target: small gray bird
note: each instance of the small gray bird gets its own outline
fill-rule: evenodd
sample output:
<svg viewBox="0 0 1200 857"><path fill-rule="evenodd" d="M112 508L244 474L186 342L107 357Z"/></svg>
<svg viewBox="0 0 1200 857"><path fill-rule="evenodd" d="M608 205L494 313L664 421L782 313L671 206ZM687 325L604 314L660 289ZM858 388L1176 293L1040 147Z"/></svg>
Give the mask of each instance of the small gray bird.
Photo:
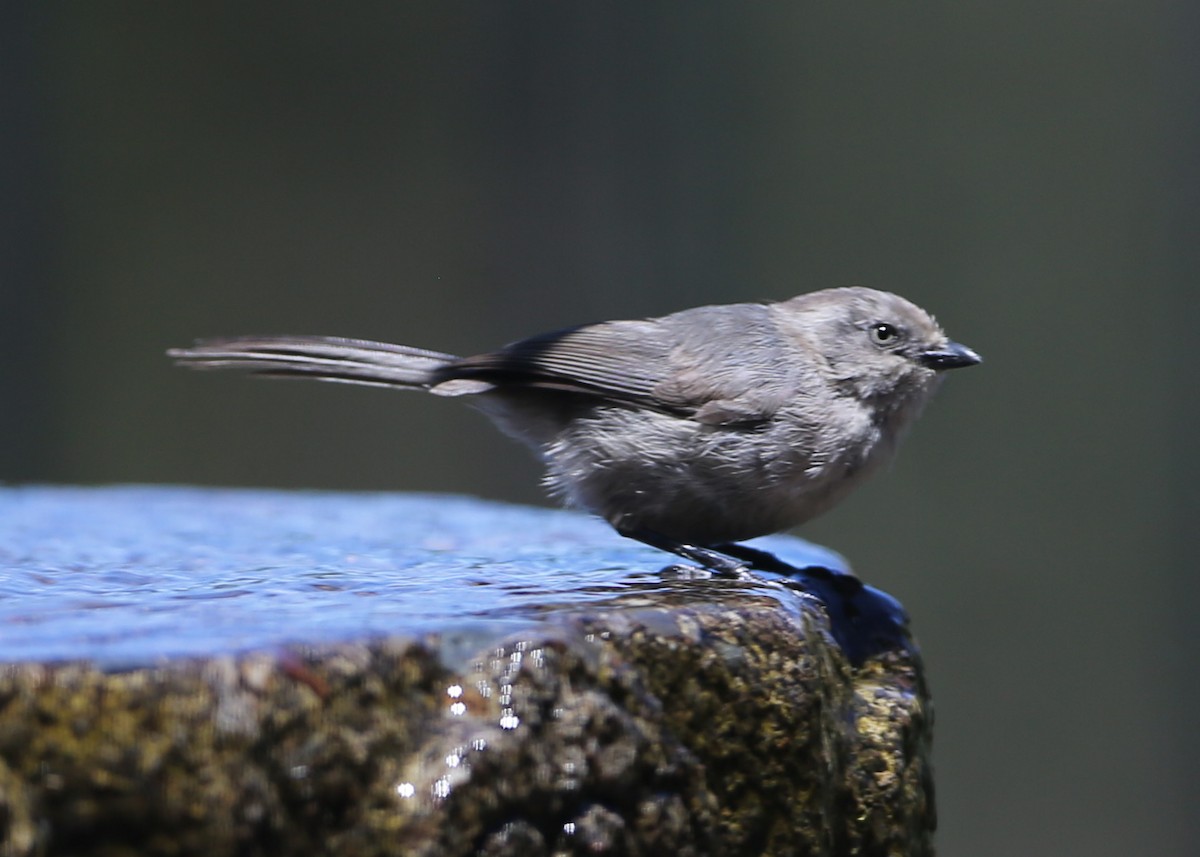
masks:
<svg viewBox="0 0 1200 857"><path fill-rule="evenodd" d="M531 447L545 463L550 493L604 518L621 534L677 554L722 574L742 576L750 549L732 543L796 526L826 511L893 456L897 444L941 382L941 371L980 363L975 351L949 340L929 314L898 295L862 287L820 290L784 301L697 307L658 318L601 322L535 336L480 355L465 358L400 345L320 336L241 337L198 341L194 347L168 351L180 364L201 369L234 368L268 376L285 376L427 391L440 396L465 397L511 436Z"/></svg>

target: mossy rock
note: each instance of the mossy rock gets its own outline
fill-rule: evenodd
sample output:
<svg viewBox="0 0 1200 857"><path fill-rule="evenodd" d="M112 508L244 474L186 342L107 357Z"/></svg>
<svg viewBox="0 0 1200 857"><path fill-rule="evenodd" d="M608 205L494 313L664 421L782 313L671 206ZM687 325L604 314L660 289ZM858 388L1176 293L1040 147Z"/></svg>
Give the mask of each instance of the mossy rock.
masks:
<svg viewBox="0 0 1200 857"><path fill-rule="evenodd" d="M930 704L902 611L886 596L827 572L766 573L755 581L689 579L659 570L663 560L577 515L448 498L148 489L39 489L0 490L5 574L15 584L0 615L0 760L0 853L6 855L241 855L674 854L931 855ZM243 595L187 603L173 619L186 647L163 641L156 610L199 558L204 586ZM237 646L220 620L205 652L195 623L243 598L244 625L282 590L281 606ZM363 605L359 629L320 620L327 596L350 590ZM100 587L112 602L73 607L36 589ZM79 612L104 608L120 614L106 643ZM770 545L810 559L806 545L784 538ZM12 630L18 617L40 630L25 641ZM80 523L51 545L46 539L67 521ZM276 557L275 575L262 573L264 556Z"/></svg>

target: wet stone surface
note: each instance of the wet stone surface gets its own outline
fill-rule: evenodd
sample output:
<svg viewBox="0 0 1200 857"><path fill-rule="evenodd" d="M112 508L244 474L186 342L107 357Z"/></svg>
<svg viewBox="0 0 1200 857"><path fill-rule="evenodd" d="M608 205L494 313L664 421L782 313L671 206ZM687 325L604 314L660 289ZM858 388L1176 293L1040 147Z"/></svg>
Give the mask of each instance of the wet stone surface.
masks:
<svg viewBox="0 0 1200 857"><path fill-rule="evenodd" d="M618 538L600 522L568 513L424 495L332 494L123 487L0 489L0 854L491 854L932 854L929 702L901 609L886 596L827 575L762 572L758 581L695 580L661 572L669 557ZM756 541L795 567L840 565L841 559L797 539Z"/></svg>

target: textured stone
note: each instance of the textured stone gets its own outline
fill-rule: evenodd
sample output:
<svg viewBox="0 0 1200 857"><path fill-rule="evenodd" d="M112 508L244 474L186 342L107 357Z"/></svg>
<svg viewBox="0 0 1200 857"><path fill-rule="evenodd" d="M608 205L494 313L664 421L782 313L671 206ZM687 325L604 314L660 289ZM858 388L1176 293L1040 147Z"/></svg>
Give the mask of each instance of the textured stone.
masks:
<svg viewBox="0 0 1200 857"><path fill-rule="evenodd" d="M664 561L575 515L442 498L365 495L297 495L162 489L12 489L0 492L8 581L95 577L126 581L114 602L156 604L193 543L220 569L205 585L241 587L250 606L269 609L271 586L290 591L297 622L320 615L325 593L307 573L274 579L251 564L255 536L288 558L287 569L321 570L321 586L381 593L360 598L365 615L383 598L410 602L402 611L385 610L391 629L365 619L360 630L312 621L275 640L276 624L245 632L249 646L232 645L223 629L203 653L194 634L187 655L134 657L128 640L139 636L136 608L110 632L121 637L105 647L90 628L68 658L0 638L0 851L4 854L295 854L384 855L693 854L930 855L933 820L928 697L900 609L886 596L824 572L763 572L761 581L688 580L657 571ZM409 551L381 560L384 534L361 533L344 579L336 572L342 526L379 526L381 511L417 520L419 534L385 526ZM47 533L47 515L86 517L102 504L108 527L42 550L23 536ZM0 620L46 625L69 608L44 593L18 609L9 603ZM802 542L772 541L777 552L812 557ZM305 542L299 535L311 518L328 524ZM127 557L103 552L115 543L128 546ZM244 536L222 525L249 520ZM188 608L177 622L203 620Z"/></svg>

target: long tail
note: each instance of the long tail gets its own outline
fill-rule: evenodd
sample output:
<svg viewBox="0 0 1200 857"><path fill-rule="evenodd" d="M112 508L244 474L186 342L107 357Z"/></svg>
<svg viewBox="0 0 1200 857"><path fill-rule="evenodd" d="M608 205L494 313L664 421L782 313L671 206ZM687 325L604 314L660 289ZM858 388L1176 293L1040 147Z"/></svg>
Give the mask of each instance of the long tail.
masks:
<svg viewBox="0 0 1200 857"><path fill-rule="evenodd" d="M434 372L458 359L453 355L380 342L320 336L248 336L201 340L189 348L171 349L166 353L180 365L196 369L238 369L258 375L278 377L302 377L327 381L398 388L429 388L435 383Z"/></svg>

